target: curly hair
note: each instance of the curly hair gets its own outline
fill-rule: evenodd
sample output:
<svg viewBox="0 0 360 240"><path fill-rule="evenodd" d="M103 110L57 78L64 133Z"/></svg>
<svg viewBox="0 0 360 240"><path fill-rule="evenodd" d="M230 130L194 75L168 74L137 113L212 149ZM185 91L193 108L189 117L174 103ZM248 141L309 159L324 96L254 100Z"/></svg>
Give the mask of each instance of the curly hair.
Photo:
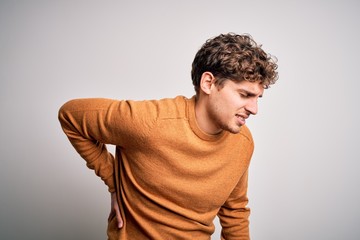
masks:
<svg viewBox="0 0 360 240"><path fill-rule="evenodd" d="M277 69L276 58L264 52L258 44L254 41L250 35L240 35L232 33L222 34L206 41L196 55L192 64L191 76L194 87L197 94L199 93L200 83L202 74L207 71L212 73L216 79L214 84L221 86L225 80L241 81L246 80L252 82L259 81L263 84L264 88L269 88L269 86L275 83L278 77Z"/></svg>

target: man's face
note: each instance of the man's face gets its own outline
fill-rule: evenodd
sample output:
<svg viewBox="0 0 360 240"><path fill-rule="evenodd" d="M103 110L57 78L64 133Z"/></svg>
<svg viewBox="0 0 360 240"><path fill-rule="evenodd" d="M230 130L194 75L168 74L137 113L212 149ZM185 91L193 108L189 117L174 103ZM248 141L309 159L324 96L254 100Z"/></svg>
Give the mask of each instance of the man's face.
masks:
<svg viewBox="0 0 360 240"><path fill-rule="evenodd" d="M255 115L258 110L258 98L263 96L264 88L260 82L251 82L247 81L235 82L230 80L226 80L221 87L214 84L211 85L211 92L209 96L208 106L207 110L209 119L213 126L214 131L226 130L232 133L237 133L240 131L240 127L245 124L246 120L251 114Z"/></svg>

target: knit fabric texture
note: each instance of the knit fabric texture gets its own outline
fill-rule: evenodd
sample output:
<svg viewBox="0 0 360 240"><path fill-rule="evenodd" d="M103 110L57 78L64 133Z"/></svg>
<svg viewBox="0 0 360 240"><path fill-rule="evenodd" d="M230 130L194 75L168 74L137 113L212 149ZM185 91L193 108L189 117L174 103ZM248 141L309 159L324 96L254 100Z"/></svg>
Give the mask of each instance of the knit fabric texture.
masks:
<svg viewBox="0 0 360 240"><path fill-rule="evenodd" d="M87 164L106 184L110 192L116 192L124 224L122 229L116 228L116 217L109 220L107 233L110 240L164 239L209 240L215 228L213 221L218 214L222 228L221 238L228 240L249 240L249 213L247 193L248 169L254 146L250 130L245 126L241 127L240 133L234 134L224 131L216 135L210 135L202 131L197 124L195 113L195 97L189 98L180 96L171 99L139 101L104 99L78 99L69 101L62 106L59 112L59 120L64 131L71 143ZM107 151L106 144L116 145L115 156Z"/></svg>

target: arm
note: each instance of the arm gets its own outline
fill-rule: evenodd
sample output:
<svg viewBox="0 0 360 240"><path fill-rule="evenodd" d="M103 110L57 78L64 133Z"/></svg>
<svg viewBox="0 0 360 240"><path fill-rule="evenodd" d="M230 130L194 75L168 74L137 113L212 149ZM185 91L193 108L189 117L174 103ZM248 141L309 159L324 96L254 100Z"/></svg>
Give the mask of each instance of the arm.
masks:
<svg viewBox="0 0 360 240"><path fill-rule="evenodd" d="M222 228L221 237L222 240L249 240L249 221L250 209L246 207L248 202L247 193L248 174L248 170L246 170L235 188L225 203L221 208L218 214Z"/></svg>
<svg viewBox="0 0 360 240"><path fill-rule="evenodd" d="M123 145L123 140L127 135L127 129L131 128L133 121L129 120L131 117L129 105L124 101L118 101L107 99L80 99L67 102L60 108L58 117L64 132L77 152L84 158L89 168L95 170L95 172L105 183L111 193L111 210L109 219L115 216L117 220L117 224L118 228L122 228L123 224L123 220L120 212L119 203L116 198L116 192L114 172L114 157L107 150L105 144ZM130 122L130 127L125 124Z"/></svg>
<svg viewBox="0 0 360 240"><path fill-rule="evenodd" d="M157 108L153 103L145 102L123 101L119 101L107 99L80 99L67 102L60 108L58 118L65 133L76 150L86 161L87 165L90 169L94 169L96 174L103 180L108 187L111 194L111 210L109 218L116 216L118 223L118 228L123 227L123 220L120 214L119 206L120 198L115 181L115 165L114 158L107 150L105 144L112 144L124 148L132 148L134 144L145 135L144 130L151 128L154 122L154 118L149 118L149 116L157 116L156 112ZM146 127L137 127L135 126L148 126Z"/></svg>
<svg viewBox="0 0 360 240"><path fill-rule="evenodd" d="M80 99L78 100L73 100L66 103L60 108L58 117L64 132L67 136L73 146L76 150L86 162L87 166L95 171L95 172L105 183L107 185L110 192L115 192L114 179L113 175L114 171L114 157L107 151L105 143L116 143L117 127L118 126L117 117L119 109L119 102L117 101L106 99Z"/></svg>

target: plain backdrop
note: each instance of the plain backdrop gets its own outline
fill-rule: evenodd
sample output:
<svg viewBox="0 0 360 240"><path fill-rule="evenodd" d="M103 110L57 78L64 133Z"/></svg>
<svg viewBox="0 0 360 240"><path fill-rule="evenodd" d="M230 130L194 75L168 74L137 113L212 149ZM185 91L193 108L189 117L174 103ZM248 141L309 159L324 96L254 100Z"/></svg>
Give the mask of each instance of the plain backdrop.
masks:
<svg viewBox="0 0 360 240"><path fill-rule="evenodd" d="M251 235L253 240L360 240L360 206L359 102L360 72L359 62L360 46L360 2L354 0L268 1L264 0L252 1L230 0L168 1L110 1L40 1L0 0L0 7L0 184L0 239L58 240L77 239L97 240L106 238L107 217L110 209L110 196L105 185L85 164L72 147L61 130L57 117L58 110L63 103L73 98L100 97L123 99L155 99L180 95L191 97L194 93L190 77L191 63L196 52L208 38L227 32L248 33L268 52L277 57L280 77L277 83L266 91L259 103L259 114L248 121L256 146L250 169L249 192L251 215ZM215 218L216 231L211 239L219 240L220 226Z"/></svg>

